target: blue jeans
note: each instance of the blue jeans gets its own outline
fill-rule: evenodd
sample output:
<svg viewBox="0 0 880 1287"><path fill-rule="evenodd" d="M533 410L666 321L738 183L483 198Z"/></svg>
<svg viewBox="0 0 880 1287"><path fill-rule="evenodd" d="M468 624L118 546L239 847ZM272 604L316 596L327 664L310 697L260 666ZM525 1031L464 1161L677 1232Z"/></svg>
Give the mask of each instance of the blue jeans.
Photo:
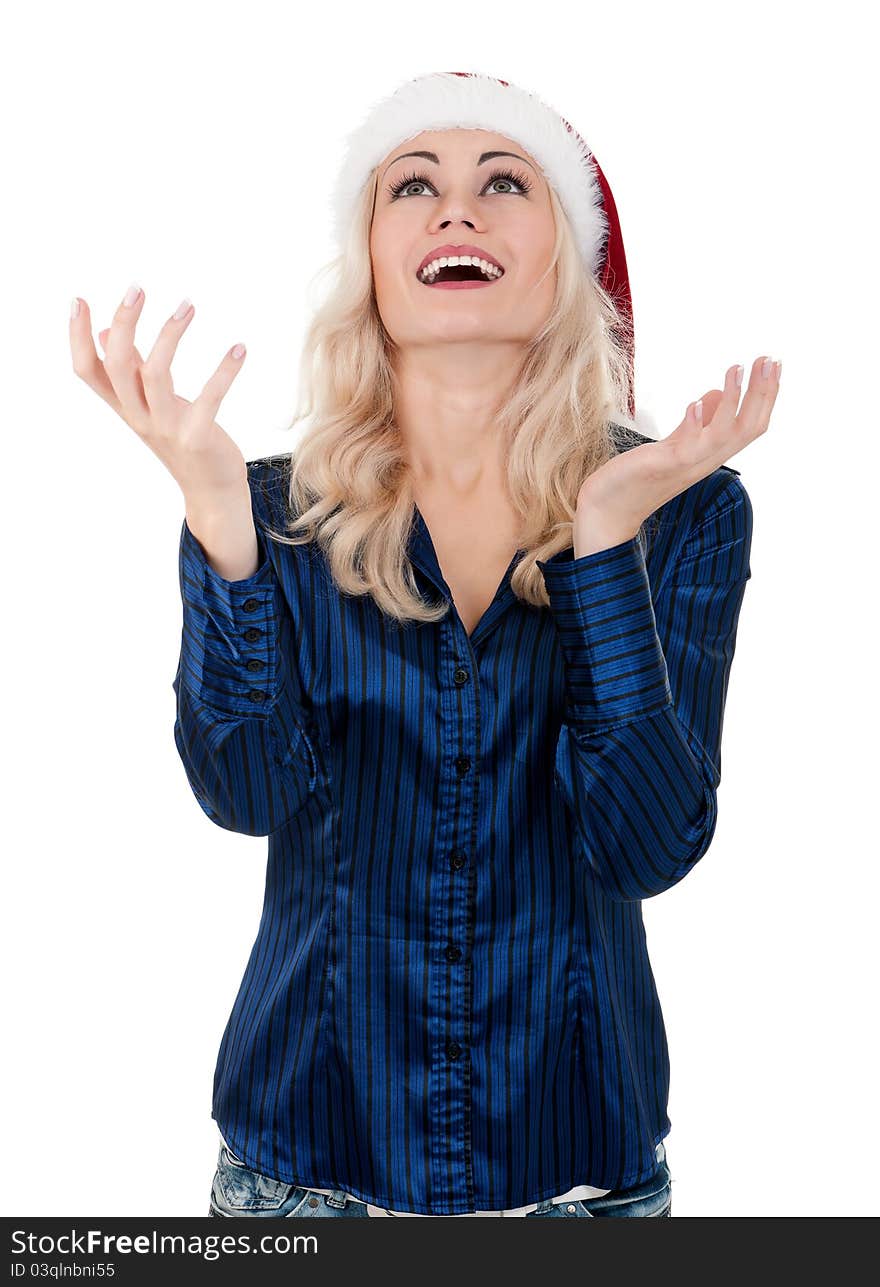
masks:
<svg viewBox="0 0 880 1287"><path fill-rule="evenodd" d="M365 1203L346 1198L344 1189L328 1195L272 1178L249 1168L225 1146L221 1145L212 1187L209 1214L213 1216L233 1217L244 1216L325 1218L330 1217L369 1217ZM556 1203L549 1199L538 1202L537 1209L520 1218L625 1217L671 1217L671 1176L666 1160L665 1145L661 1142L656 1146L657 1168L649 1178L631 1187L612 1191L600 1197Z"/></svg>

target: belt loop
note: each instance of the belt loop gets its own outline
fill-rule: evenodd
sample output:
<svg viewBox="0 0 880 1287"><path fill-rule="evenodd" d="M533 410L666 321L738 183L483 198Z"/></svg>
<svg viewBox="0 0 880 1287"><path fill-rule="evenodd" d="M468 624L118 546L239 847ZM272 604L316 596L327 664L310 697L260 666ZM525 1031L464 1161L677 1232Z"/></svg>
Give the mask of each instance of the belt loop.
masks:
<svg viewBox="0 0 880 1287"><path fill-rule="evenodd" d="M328 1205L344 1209L347 1205L345 1190L337 1189L332 1191L329 1195L324 1195Z"/></svg>

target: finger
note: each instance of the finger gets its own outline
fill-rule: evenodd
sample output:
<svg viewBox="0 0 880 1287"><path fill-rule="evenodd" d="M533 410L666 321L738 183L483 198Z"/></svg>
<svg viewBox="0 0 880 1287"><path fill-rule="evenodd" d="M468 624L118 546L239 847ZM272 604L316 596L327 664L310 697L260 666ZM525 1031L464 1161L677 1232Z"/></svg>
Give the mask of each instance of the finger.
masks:
<svg viewBox="0 0 880 1287"><path fill-rule="evenodd" d="M779 387L778 373L776 365L770 357L763 355L756 360L752 367L749 384L736 420L736 428L737 436L742 438L744 444L756 437L766 429ZM769 371L764 375L765 363Z"/></svg>
<svg viewBox="0 0 880 1287"><path fill-rule="evenodd" d="M238 344L228 351L220 365L192 404L194 414L199 420L210 421L215 420L222 400L242 366L246 350L244 345Z"/></svg>
<svg viewBox="0 0 880 1287"><path fill-rule="evenodd" d="M92 336L89 308L85 300L78 297L74 301L78 306L77 316L71 314L69 332L74 372L107 402L118 414L122 415L122 407L102 362L97 353Z"/></svg>
<svg viewBox="0 0 880 1287"><path fill-rule="evenodd" d="M700 450L710 456L716 452L731 454L729 439L731 431L736 426L741 387L737 380L739 364L735 364L726 371L723 390L710 390L696 403L690 404L687 414L687 422L694 428L700 430Z"/></svg>
<svg viewBox="0 0 880 1287"><path fill-rule="evenodd" d="M106 338L110 332L110 328L106 328L99 332L98 338L106 353ZM143 359L139 351L135 345L134 348L134 352L139 364L143 365Z"/></svg>
<svg viewBox="0 0 880 1287"><path fill-rule="evenodd" d="M713 420L719 407L723 400L723 390L713 388L703 393L702 397L688 406L686 421L690 426L701 430Z"/></svg>
<svg viewBox="0 0 880 1287"><path fill-rule="evenodd" d="M194 314L193 304L185 298L171 317L165 322L147 359L142 365L140 373L145 396L151 411L160 415L171 411L175 398L170 367L179 342Z"/></svg>
<svg viewBox="0 0 880 1287"><path fill-rule="evenodd" d="M128 421L134 427L148 418L149 412L140 377L141 358L134 348L134 334L137 321L141 313L145 297L144 293L136 283L132 283L118 307L106 338L105 349L105 368Z"/></svg>
<svg viewBox="0 0 880 1287"><path fill-rule="evenodd" d="M704 407L702 422L703 426L723 433L729 431L736 421L741 395L741 385L737 381L737 374L739 370L739 364L735 364L726 370L723 389L717 399L713 398L709 405L711 409L707 415Z"/></svg>

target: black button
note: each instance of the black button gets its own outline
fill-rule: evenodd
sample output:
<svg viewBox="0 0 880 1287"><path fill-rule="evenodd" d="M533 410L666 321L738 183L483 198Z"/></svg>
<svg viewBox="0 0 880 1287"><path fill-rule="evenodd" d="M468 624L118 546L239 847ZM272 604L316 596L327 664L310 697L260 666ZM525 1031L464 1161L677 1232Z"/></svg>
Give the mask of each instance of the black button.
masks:
<svg viewBox="0 0 880 1287"><path fill-rule="evenodd" d="M263 703L266 699L266 693L260 690L253 689L249 691L248 696L251 700L257 703Z"/></svg>
<svg viewBox="0 0 880 1287"><path fill-rule="evenodd" d="M465 851L458 849L453 851L450 857L450 863L454 871L455 870L459 870L465 865L467 858Z"/></svg>
<svg viewBox="0 0 880 1287"><path fill-rule="evenodd" d="M243 611L250 612L256 611L260 606L260 601L255 598L246 599L242 605Z"/></svg>
<svg viewBox="0 0 880 1287"><path fill-rule="evenodd" d="M251 671L259 671L265 669L265 664L261 659L253 658L247 662L246 668Z"/></svg>
<svg viewBox="0 0 880 1287"><path fill-rule="evenodd" d="M471 766L471 761L469 757L465 756L456 757L455 766L459 776L464 776L469 770Z"/></svg>
<svg viewBox="0 0 880 1287"><path fill-rule="evenodd" d="M449 945L445 950L446 959L450 962L458 961L462 955L462 951L461 948L455 945Z"/></svg>
<svg viewBox="0 0 880 1287"><path fill-rule="evenodd" d="M446 1048L446 1053L448 1058L453 1061L459 1058L462 1050L461 1046L456 1041L448 1041Z"/></svg>
<svg viewBox="0 0 880 1287"><path fill-rule="evenodd" d="M255 627L249 627L244 633L243 637L247 642L252 643L258 641L262 636L262 631Z"/></svg>
<svg viewBox="0 0 880 1287"><path fill-rule="evenodd" d="M460 686L469 681L469 671L465 668L461 667L457 667L454 673L453 678L456 685Z"/></svg>

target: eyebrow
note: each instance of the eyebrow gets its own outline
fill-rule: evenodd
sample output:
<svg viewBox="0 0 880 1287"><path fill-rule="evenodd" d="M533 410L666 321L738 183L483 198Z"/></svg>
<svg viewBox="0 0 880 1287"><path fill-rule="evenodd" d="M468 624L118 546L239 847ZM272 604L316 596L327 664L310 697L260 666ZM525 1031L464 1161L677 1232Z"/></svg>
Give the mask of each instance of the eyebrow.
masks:
<svg viewBox="0 0 880 1287"><path fill-rule="evenodd" d="M426 159L439 165L439 158L434 152L421 150L404 153L396 157L390 162L385 171L398 161L408 157L418 157ZM487 151L480 155L477 165L481 165L486 161L495 157L510 156L530 166L534 171L534 166L525 158L516 154L504 151Z"/></svg>

